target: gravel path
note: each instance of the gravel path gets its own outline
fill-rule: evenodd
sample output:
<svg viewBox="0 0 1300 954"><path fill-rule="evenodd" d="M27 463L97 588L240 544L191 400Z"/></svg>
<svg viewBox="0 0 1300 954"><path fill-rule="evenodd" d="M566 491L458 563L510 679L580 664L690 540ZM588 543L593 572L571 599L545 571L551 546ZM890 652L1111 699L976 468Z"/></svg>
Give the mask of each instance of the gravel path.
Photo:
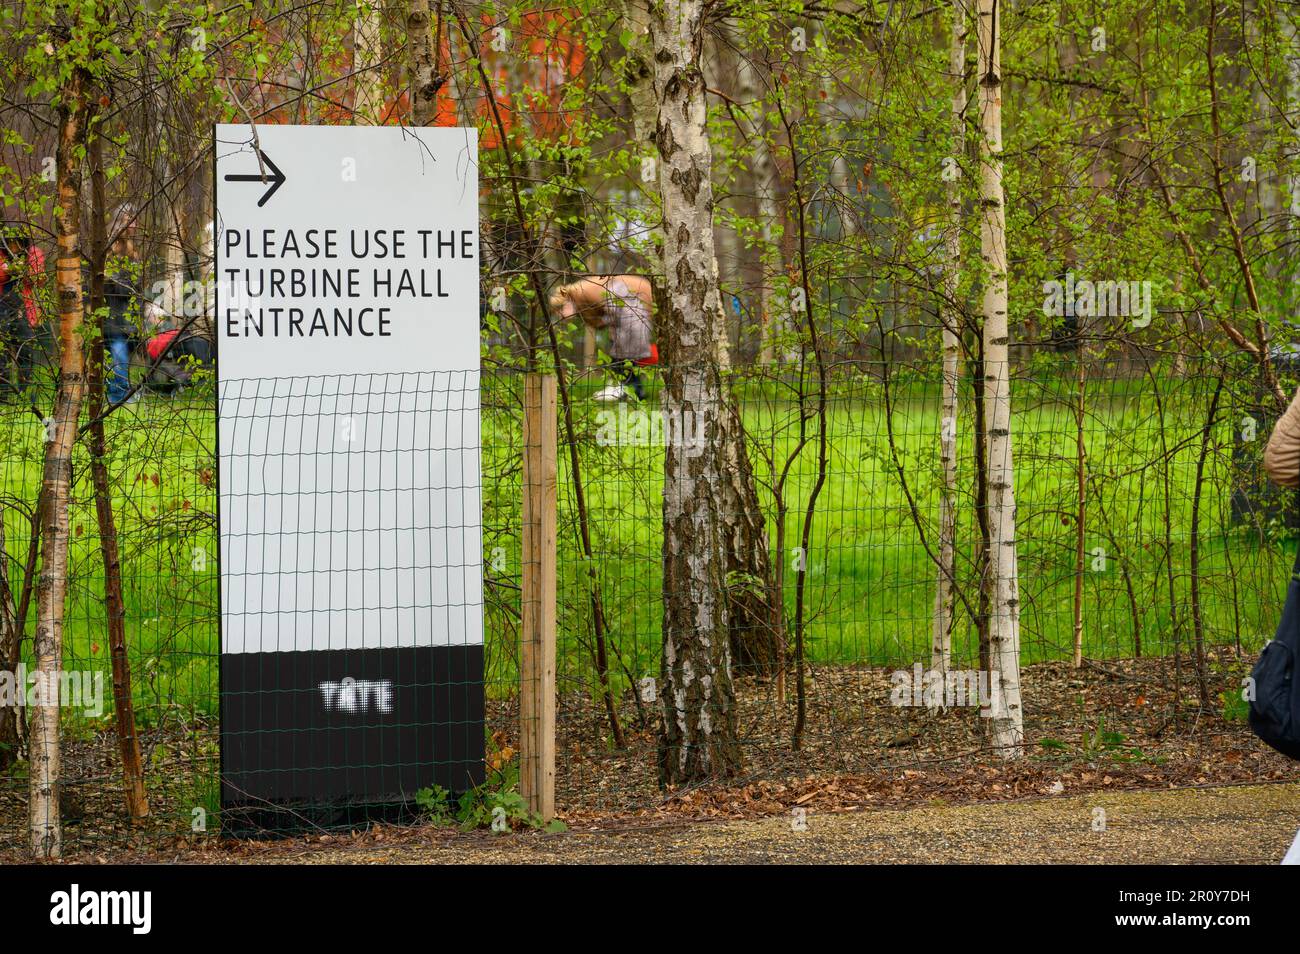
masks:
<svg viewBox="0 0 1300 954"><path fill-rule="evenodd" d="M201 860L276 863L500 863L967 863L1278 863L1300 824L1300 783L1165 791L1127 791L982 804L805 815L805 830L797 830L790 816L747 821L573 830L559 835L479 833L464 835L430 829L413 833L373 833L339 841L283 843L233 857L214 851Z"/></svg>

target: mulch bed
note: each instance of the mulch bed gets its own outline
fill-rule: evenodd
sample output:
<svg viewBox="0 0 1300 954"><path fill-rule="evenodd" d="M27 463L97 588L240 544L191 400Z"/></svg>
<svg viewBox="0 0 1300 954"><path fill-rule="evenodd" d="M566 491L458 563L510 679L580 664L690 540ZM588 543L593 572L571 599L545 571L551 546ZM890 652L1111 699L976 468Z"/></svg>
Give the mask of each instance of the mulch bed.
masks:
<svg viewBox="0 0 1300 954"><path fill-rule="evenodd" d="M1009 762L994 758L983 746L983 724L975 708L938 711L890 706L890 671L851 667L820 667L809 671L805 730L798 751L790 744L797 711L792 691L780 702L771 682L749 678L737 680L738 723L747 762L744 776L728 783L668 792L658 786L654 731L638 723L632 699L621 700L626 747L616 750L598 702L580 693L566 693L560 701L557 785L558 812L572 830L605 830L790 814L795 808L826 812L994 801L1113 790L1171 788L1297 780L1297 765L1257 742L1243 721L1224 718L1224 701L1239 691L1246 662L1225 656L1210 659L1209 709L1199 707L1199 688L1186 670L1176 688L1171 660L1111 660L1077 669L1062 663L1038 664L1024 669L1027 757ZM231 860L317 839L400 839L414 834L410 828L385 824L364 832L319 832L285 841L237 842L189 832L197 787L214 772L215 750L210 726L189 734L175 728L145 736L151 753L150 790L153 818L134 830L124 818L111 733L69 742L65 748L65 856L85 860L223 853ZM0 779L0 862L26 859L26 783L22 778ZM498 758L517 748L515 703L492 702L488 712Z"/></svg>

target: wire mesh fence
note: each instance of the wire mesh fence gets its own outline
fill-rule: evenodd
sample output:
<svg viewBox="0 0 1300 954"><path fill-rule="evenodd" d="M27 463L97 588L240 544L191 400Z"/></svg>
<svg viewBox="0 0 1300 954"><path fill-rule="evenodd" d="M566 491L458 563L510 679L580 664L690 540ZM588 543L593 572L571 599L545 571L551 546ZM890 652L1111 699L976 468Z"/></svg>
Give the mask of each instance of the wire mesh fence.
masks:
<svg viewBox="0 0 1300 954"><path fill-rule="evenodd" d="M499 370L463 380L229 381L222 401L252 401L218 432L216 385L200 375L179 395L147 395L107 416L107 468L120 561L123 637L149 801L149 820L132 825L125 815L101 520L86 446L74 458L64 668L84 691L63 709L62 809L67 848L412 819L438 799L484 780L467 766L483 754L487 781L506 788L518 782L521 664L525 397L522 375ZM729 492L719 488L735 719L743 760L737 784L856 772L905 778L940 765L983 765L988 606L976 374L963 367L951 424L946 425L938 368L890 362L778 368L730 373L725 403L743 427L743 459L726 458ZM1225 772L1264 773L1273 758L1250 744L1239 682L1275 624L1290 566L1282 544L1296 524L1294 501L1266 485L1259 459L1276 411L1259 393L1249 369L1221 362L1087 360L1075 352L1016 362L1012 398L1023 692L1029 776L1106 762L1161 780L1214 759ZM665 456L675 443L716 439L695 417L665 414L663 368L646 373L644 401L603 402L604 372L565 376L557 414L557 808L561 812L649 810L666 799L659 775L664 676ZM17 676L30 667L40 569L34 539L46 425L26 404L1 404L5 666ZM335 734L306 723L294 703L327 704L381 715L387 692L463 701L464 706L399 714L405 736ZM25 706L6 706L0 840L20 846L26 831ZM945 493L954 511L950 657L937 658L934 643ZM473 646L465 618L482 582L481 659L440 667L411 655L441 645ZM948 480L938 453L945 425L955 440L955 469ZM349 594L341 570L374 573L374 588ZM448 449L481 452L481 474L442 455ZM364 648L398 653L371 672L355 655ZM349 610L382 624L379 630L348 628ZM242 685L233 664L269 683ZM311 774L333 778L331 790L312 788ZM449 567L460 583L443 592L438 587ZM247 629L254 582L258 630ZM373 471L379 460L404 462L398 470Z"/></svg>
<svg viewBox="0 0 1300 954"><path fill-rule="evenodd" d="M1294 501L1267 485L1259 463L1273 415L1240 368L1092 362L1063 356L1016 369L1013 395L1021 644L1027 729L1034 753L1076 752L1096 741L1139 762L1161 765L1178 745L1246 737L1240 678L1276 623L1289 565L1278 544L1295 522ZM731 382L745 425L781 607L781 666L767 674L737 667L736 694L747 775L760 777L824 771L872 771L953 759L981 749L980 705L961 706L963 679L976 689L989 667L981 648L982 537L972 375L962 374L957 430L954 623L947 698L931 689L943 471L939 460L942 382L936 372L881 363L836 366L823 393L809 375L741 373ZM636 807L654 794L654 680L660 678L663 439L652 410L623 406L578 411L589 435L581 451L599 606L586 580L571 473L565 477L561 568L561 801L603 809ZM819 415L824 417L828 452L824 466L817 461ZM801 694L797 656L806 667ZM639 740L619 749L618 735Z"/></svg>
<svg viewBox="0 0 1300 954"><path fill-rule="evenodd" d="M223 828L230 830L236 811L244 828L286 828L307 815L324 825L410 810L413 793L435 786L460 793L483 783L483 628L477 372L418 374L367 374L269 380L221 380L218 417L221 554L221 695Z"/></svg>

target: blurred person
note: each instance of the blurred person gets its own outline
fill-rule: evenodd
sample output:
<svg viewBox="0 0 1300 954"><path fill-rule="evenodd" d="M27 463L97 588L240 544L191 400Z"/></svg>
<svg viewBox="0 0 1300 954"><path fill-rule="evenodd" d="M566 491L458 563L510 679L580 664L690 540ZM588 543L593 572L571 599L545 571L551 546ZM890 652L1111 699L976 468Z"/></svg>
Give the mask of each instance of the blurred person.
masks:
<svg viewBox="0 0 1300 954"><path fill-rule="evenodd" d="M612 275L608 276L590 276L559 287L550 297L550 305L562 319L578 316L590 327L609 331L610 368L620 379L618 383L608 385L595 395L595 400L608 402L632 399L643 400L646 392L638 369L657 363L657 349L652 343L651 313L653 305L653 289L650 280L638 275Z"/></svg>
<svg viewBox="0 0 1300 954"><path fill-rule="evenodd" d="M1300 488L1300 392L1298 390L1286 410L1274 425L1264 452L1264 466L1269 479L1280 487L1292 489Z"/></svg>
<svg viewBox="0 0 1300 954"><path fill-rule="evenodd" d="M32 242L25 226L6 223L0 226L0 402L16 397L30 386L35 360L36 341L42 317L40 290L44 278L45 258L43 252Z"/></svg>
<svg viewBox="0 0 1300 954"><path fill-rule="evenodd" d="M192 322L178 322L153 303L146 303L142 309L143 325L145 334L144 353L151 365L146 383L150 390L160 393L180 393L191 382L195 368L211 366L212 349L209 341L193 329Z"/></svg>
<svg viewBox="0 0 1300 954"><path fill-rule="evenodd" d="M1300 390L1298 390L1285 411L1274 426L1264 452L1264 467L1269 478L1279 486L1291 489L1300 488ZM1300 865L1300 832L1298 832L1281 863L1285 865Z"/></svg>
<svg viewBox="0 0 1300 954"><path fill-rule="evenodd" d="M139 334L136 316L139 312L136 284L135 210L133 206L124 203L115 213L110 234L117 236L113 249L113 261L105 276L105 295L108 313L103 326L104 345L110 363L106 371L107 398L110 405L118 405L137 396L131 394L129 373L132 344Z"/></svg>

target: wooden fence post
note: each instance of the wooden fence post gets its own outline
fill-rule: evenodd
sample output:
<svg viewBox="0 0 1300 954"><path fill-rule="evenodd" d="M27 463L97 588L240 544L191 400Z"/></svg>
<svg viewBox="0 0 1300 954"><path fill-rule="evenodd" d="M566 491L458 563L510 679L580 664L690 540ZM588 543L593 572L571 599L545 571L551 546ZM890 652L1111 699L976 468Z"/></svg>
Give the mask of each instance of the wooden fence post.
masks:
<svg viewBox="0 0 1300 954"><path fill-rule="evenodd" d="M520 792L531 810L549 822L554 816L556 679L557 510L557 422L556 381L555 375L530 373L525 376L524 399L522 505L520 703Z"/></svg>

